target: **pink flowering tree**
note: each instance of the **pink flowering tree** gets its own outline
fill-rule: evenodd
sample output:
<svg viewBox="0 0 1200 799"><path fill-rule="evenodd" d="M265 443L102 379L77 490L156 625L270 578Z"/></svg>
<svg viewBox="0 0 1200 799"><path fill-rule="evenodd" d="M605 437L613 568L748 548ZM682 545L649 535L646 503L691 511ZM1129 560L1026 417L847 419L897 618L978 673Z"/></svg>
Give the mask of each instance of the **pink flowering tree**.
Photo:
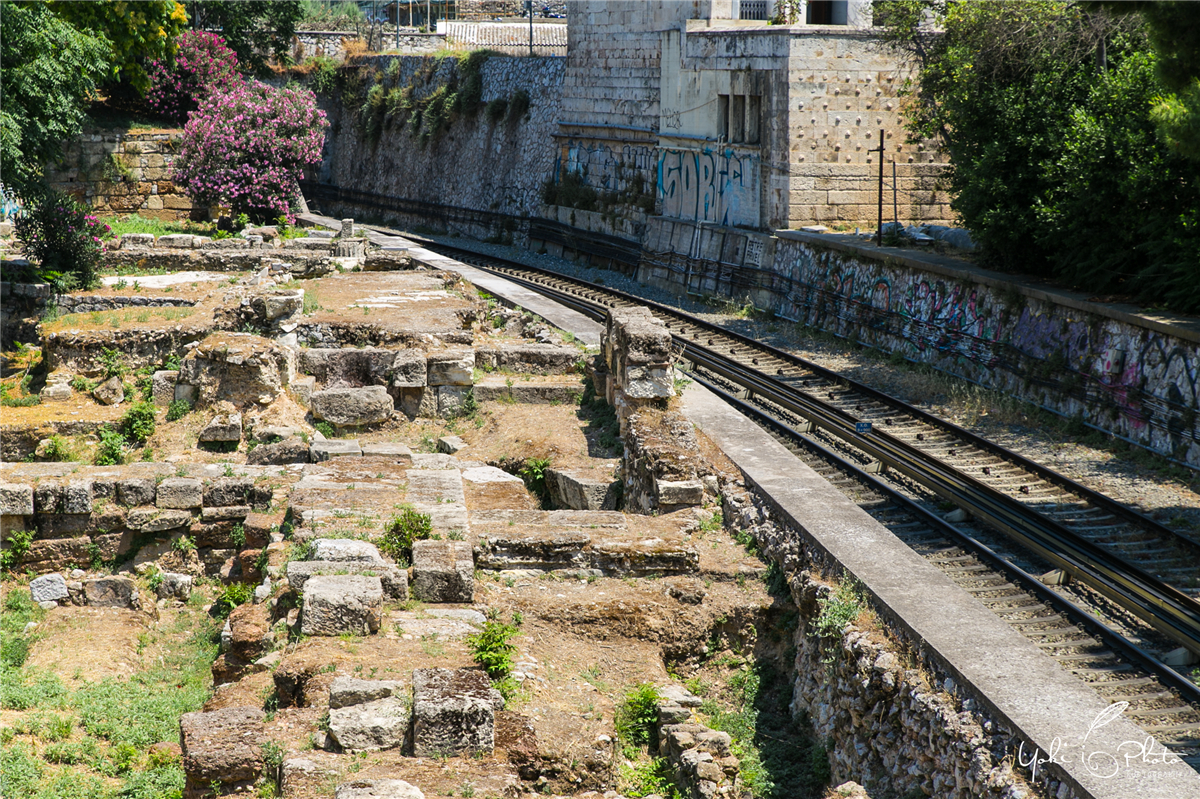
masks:
<svg viewBox="0 0 1200 799"><path fill-rule="evenodd" d="M302 87L276 88L255 80L214 92L200 103L185 125L173 178L199 205L230 205L234 214L245 213L257 221L289 215L289 199L296 195L303 168L319 163L327 122L325 113L317 108L314 92Z"/></svg>
<svg viewBox="0 0 1200 799"><path fill-rule="evenodd" d="M167 118L183 120L198 107L199 102L214 91L227 90L241 82L236 53L225 45L225 41L221 36L203 31L187 31L178 38L176 55L169 61L156 60L149 63L147 70L151 85L146 96L146 103L151 110Z"/></svg>

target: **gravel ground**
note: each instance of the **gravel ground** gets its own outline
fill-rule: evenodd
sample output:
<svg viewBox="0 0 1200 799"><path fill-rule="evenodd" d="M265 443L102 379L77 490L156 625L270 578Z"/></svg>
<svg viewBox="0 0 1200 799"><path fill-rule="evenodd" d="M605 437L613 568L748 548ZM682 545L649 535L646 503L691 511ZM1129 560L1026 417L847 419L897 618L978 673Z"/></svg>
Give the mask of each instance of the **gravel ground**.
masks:
<svg viewBox="0 0 1200 799"><path fill-rule="evenodd" d="M1068 433L1066 420L1004 395L919 365L896 362L884 354L787 321L756 320L732 303L719 309L669 294L614 271L581 266L569 261L510 246L488 244L465 238L441 236L425 236L436 241L582 278L693 313L708 321L779 347L953 422L1083 484L1138 509L1170 527L1200 540L1200 473L1176 465L1118 441L1101 441L1102 436L1092 433L1084 444Z"/></svg>

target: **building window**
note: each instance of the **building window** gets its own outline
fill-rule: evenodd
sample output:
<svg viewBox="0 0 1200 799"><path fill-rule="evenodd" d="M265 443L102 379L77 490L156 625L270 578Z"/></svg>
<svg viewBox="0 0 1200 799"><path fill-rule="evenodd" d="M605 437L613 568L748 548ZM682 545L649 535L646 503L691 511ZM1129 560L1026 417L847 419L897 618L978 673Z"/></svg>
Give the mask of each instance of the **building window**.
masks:
<svg viewBox="0 0 1200 799"><path fill-rule="evenodd" d="M734 95L732 98L729 129L731 142L740 143L745 142L745 136L746 126L745 121L746 99L745 95Z"/></svg>
<svg viewBox="0 0 1200 799"><path fill-rule="evenodd" d="M761 114L761 97L757 95L747 95L747 102L746 131L746 143L758 144L760 140Z"/></svg>
<svg viewBox="0 0 1200 799"><path fill-rule="evenodd" d="M729 121L729 114L730 100L729 95L718 95L718 134L721 140L725 141L729 141L730 128Z"/></svg>
<svg viewBox="0 0 1200 799"><path fill-rule="evenodd" d="M741 94L729 95L720 94L717 99L718 136L724 141L732 143L740 143L755 144L759 143L761 134L761 97L757 95L745 95Z"/></svg>

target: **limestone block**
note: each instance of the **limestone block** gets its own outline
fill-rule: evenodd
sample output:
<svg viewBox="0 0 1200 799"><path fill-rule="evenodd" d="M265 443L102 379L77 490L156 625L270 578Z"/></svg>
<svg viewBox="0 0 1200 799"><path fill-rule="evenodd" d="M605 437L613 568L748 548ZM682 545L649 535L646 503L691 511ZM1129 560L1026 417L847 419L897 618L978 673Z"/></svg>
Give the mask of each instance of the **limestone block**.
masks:
<svg viewBox="0 0 1200 799"><path fill-rule="evenodd" d="M546 473L546 485L553 503L558 507L579 510L615 510L620 484L617 480L598 480L591 477L587 473L569 470L548 469Z"/></svg>
<svg viewBox="0 0 1200 799"><path fill-rule="evenodd" d="M300 289L293 290L278 290L272 291L262 296L262 300L264 308L263 312L267 320L273 321L301 310L303 304L304 290Z"/></svg>
<svg viewBox="0 0 1200 799"><path fill-rule="evenodd" d="M198 441L203 442L212 442L217 443L240 442L242 434L242 416L238 413L227 413L215 415L198 434Z"/></svg>
<svg viewBox="0 0 1200 799"><path fill-rule="evenodd" d="M356 574L379 577L385 595L389 600L402 601L408 599L408 572L391 564L378 564L362 561L290 561L287 565L287 577L291 588L301 592L305 583L310 577L321 575Z"/></svg>
<svg viewBox="0 0 1200 799"><path fill-rule="evenodd" d="M378 631L381 619L383 590L380 578L356 575L311 576L305 583L303 593L303 607L301 615L301 633L307 635L339 635L345 633L357 635L367 635Z"/></svg>
<svg viewBox="0 0 1200 799"><path fill-rule="evenodd" d="M375 546L369 542L355 539L337 539L319 538L312 541L310 559L316 561L356 561L372 563L381 565L386 563Z"/></svg>
<svg viewBox="0 0 1200 799"><path fill-rule="evenodd" d="M360 779L338 785L336 789L334 799L425 799L424 794L416 787L402 780L394 779L378 779L364 780Z"/></svg>
<svg viewBox="0 0 1200 799"><path fill-rule="evenodd" d="M221 521L243 519L251 513L251 505L228 505L230 506L204 507L201 513L201 520L206 523Z"/></svg>
<svg viewBox="0 0 1200 799"><path fill-rule="evenodd" d="M413 458L411 450L407 445L399 443L367 443L362 445L363 457L374 457L385 458L395 463L403 465L411 465Z"/></svg>
<svg viewBox="0 0 1200 799"><path fill-rule="evenodd" d="M0 483L0 516L27 516L34 514L33 487L25 484Z"/></svg>
<svg viewBox="0 0 1200 799"><path fill-rule="evenodd" d="M474 584L474 563L471 545L466 542L428 540L415 542L413 546L413 571L412 592L414 597L425 602L468 603L473 602Z"/></svg>
<svg viewBox="0 0 1200 799"><path fill-rule="evenodd" d="M313 376L298 377L291 383L290 388L293 396L298 404L305 408L310 408L311 402L311 396L315 389L316 380Z"/></svg>
<svg viewBox="0 0 1200 799"><path fill-rule="evenodd" d="M179 382L197 387L197 403L204 405L220 401L228 401L240 407L248 403L268 404L281 395L295 376L295 354L292 348L271 339L246 334L214 333L203 340L186 355L180 367Z"/></svg>
<svg viewBox="0 0 1200 799"><path fill-rule="evenodd" d="M520 344L481 348L476 351L476 366L481 369L492 370L505 368L520 373L551 374L565 374L575 370L575 365L583 355L574 347L549 344Z"/></svg>
<svg viewBox="0 0 1200 799"><path fill-rule="evenodd" d="M413 676L413 754L419 757L465 754L479 752L490 753L494 747L494 713L503 707L503 699L484 672L473 670L434 669L414 669Z"/></svg>
<svg viewBox="0 0 1200 799"><path fill-rule="evenodd" d="M156 238L155 245L159 247L174 248L191 249L196 246L195 241L196 237L191 234L167 234Z"/></svg>
<svg viewBox="0 0 1200 799"><path fill-rule="evenodd" d="M130 511L126 519L126 526L133 531L146 533L172 530L190 525L192 521L192 515L188 510L174 509L138 508Z"/></svg>
<svg viewBox="0 0 1200 799"><path fill-rule="evenodd" d="M58 382L52 383L48 382L44 389L38 394L43 402L61 402L70 400L75 393L68 382Z"/></svg>
<svg viewBox="0 0 1200 799"><path fill-rule="evenodd" d="M193 579L191 575L169 572L162 572L162 580L155 591L159 599L175 599L181 601L185 601L190 598L193 585Z"/></svg>
<svg viewBox="0 0 1200 799"><path fill-rule="evenodd" d="M214 782L226 785L232 784L253 783L261 774L265 766L262 745L264 738L264 711L255 707L228 707L216 711L186 713L180 719L181 742L184 768L190 782L207 786Z"/></svg>
<svg viewBox="0 0 1200 799"><path fill-rule="evenodd" d="M326 461L336 457L361 457L363 453L358 441L354 439L332 439L313 442L310 448L310 455L312 462L316 463Z"/></svg>
<svg viewBox="0 0 1200 799"><path fill-rule="evenodd" d="M359 679L346 676L338 676L330 686L329 707L333 709L371 702L390 697L399 693L404 686L404 682L393 680L371 680Z"/></svg>
<svg viewBox="0 0 1200 799"><path fill-rule="evenodd" d="M659 506L682 505L699 505L703 503L704 486L700 480L678 481L666 481L658 480L656 483Z"/></svg>
<svg viewBox="0 0 1200 799"><path fill-rule="evenodd" d="M203 487L200 479L175 477L166 479L157 485L156 500L157 507L167 509L190 509L202 507Z"/></svg>
<svg viewBox="0 0 1200 799"><path fill-rule="evenodd" d="M421 388L427 385L427 363L425 354L421 350L411 349L404 349L396 352L393 362L391 385L396 388Z"/></svg>
<svg viewBox="0 0 1200 799"><path fill-rule="evenodd" d="M138 247L153 247L155 243L155 238L153 234L143 233L126 233L121 236L120 241L120 249L126 249Z"/></svg>
<svg viewBox="0 0 1200 799"><path fill-rule="evenodd" d="M453 386L443 385L436 388L437 396L437 417L451 419L463 413L468 393L474 390L470 386Z"/></svg>
<svg viewBox="0 0 1200 799"><path fill-rule="evenodd" d="M446 454L453 455L466 448L467 444L458 436L444 436L438 439L437 446L438 452Z"/></svg>
<svg viewBox="0 0 1200 799"><path fill-rule="evenodd" d="M119 481L116 486L117 501L121 504L129 507L154 504L156 491L155 483L152 479L142 478L128 478Z"/></svg>
<svg viewBox="0 0 1200 799"><path fill-rule="evenodd" d="M280 465L294 463L308 463L310 459L310 448L308 444L297 436L272 444L261 444L247 454L247 463L253 465Z"/></svg>
<svg viewBox="0 0 1200 799"><path fill-rule="evenodd" d="M50 573L38 577L30 581L30 590L34 603L61 601L67 599L69 595L65 578L60 573Z"/></svg>
<svg viewBox="0 0 1200 799"><path fill-rule="evenodd" d="M93 390L93 396L101 403L105 405L111 405L118 404L124 400L124 389L119 378L114 376L110 378L98 386Z"/></svg>
<svg viewBox="0 0 1200 799"><path fill-rule="evenodd" d="M152 398L154 405L168 407L175 398L175 390L179 372L163 370L154 372L152 379Z"/></svg>
<svg viewBox="0 0 1200 799"><path fill-rule="evenodd" d="M204 507L237 506L250 504L250 499L254 492L254 480L248 477L221 477L210 480L204 487L203 502Z"/></svg>
<svg viewBox="0 0 1200 799"><path fill-rule="evenodd" d="M176 383L173 396L175 401L182 401L194 405L198 397L198 390L196 386L184 383Z"/></svg>
<svg viewBox="0 0 1200 799"><path fill-rule="evenodd" d="M136 583L130 578L118 576L110 576L83 581L83 588L88 606L133 609L139 609L141 605Z"/></svg>
<svg viewBox="0 0 1200 799"><path fill-rule="evenodd" d="M392 696L336 708L331 705L329 713L329 732L341 749L348 752L369 751L401 747L405 746L410 720L410 714L402 699Z"/></svg>
<svg viewBox="0 0 1200 799"><path fill-rule="evenodd" d="M427 384L431 386L470 386L473 382L472 378L475 361L475 356L473 350L447 350L429 353L427 357Z"/></svg>
<svg viewBox="0 0 1200 799"><path fill-rule="evenodd" d="M314 392L311 398L311 408L314 416L340 427L347 426L359 426L379 423L391 419L394 403L384 386L369 386L361 388L350 388L330 389Z"/></svg>

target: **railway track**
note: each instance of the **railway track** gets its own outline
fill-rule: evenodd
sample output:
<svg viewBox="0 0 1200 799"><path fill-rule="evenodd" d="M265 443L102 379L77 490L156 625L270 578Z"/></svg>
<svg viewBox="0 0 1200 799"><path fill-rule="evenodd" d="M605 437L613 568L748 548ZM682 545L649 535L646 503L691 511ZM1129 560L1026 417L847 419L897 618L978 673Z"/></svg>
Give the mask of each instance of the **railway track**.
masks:
<svg viewBox="0 0 1200 799"><path fill-rule="evenodd" d="M963 429L810 362L660 304L552 272L429 241L420 242L428 248L526 285L594 318L603 318L608 307L647 305L671 330L694 377L756 417L835 485L845 488L862 507L1072 672L1091 683L1110 701L1130 703L1125 714L1200 770L1200 687L1182 671L1166 665L1161 657L1173 644L1200 654L1200 544L1111 499ZM1128 613L1163 637L1154 647L1138 646L1120 617ZM1096 599L1085 608L1048 584L1075 580ZM1111 606L1112 624L1096 618L1096 604Z"/></svg>

